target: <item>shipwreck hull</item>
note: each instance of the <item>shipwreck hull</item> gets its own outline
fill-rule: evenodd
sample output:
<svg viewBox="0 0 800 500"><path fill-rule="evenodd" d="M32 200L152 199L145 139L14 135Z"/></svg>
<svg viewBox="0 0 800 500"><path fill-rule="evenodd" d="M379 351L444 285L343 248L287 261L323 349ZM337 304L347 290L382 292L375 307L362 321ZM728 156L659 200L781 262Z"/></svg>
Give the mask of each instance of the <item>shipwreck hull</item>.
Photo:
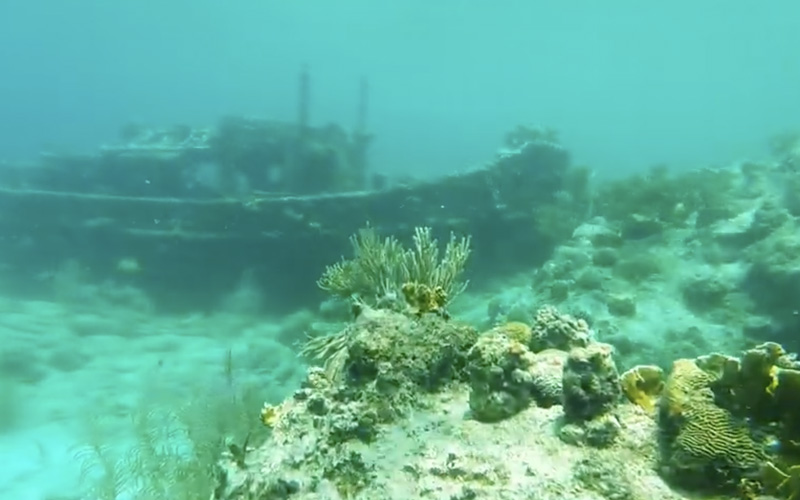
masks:
<svg viewBox="0 0 800 500"><path fill-rule="evenodd" d="M51 279L67 261L77 263L83 279L127 284L144 290L162 309L175 310L212 307L229 294L246 274L265 290L267 305L279 309L296 306L317 293L315 283L325 266L350 253L348 237L368 222L382 234L407 238L416 226L430 226L441 240L453 232L473 235L474 252L470 264L471 272L512 270L542 260L549 250L545 236L537 232L536 207L551 203L563 186L570 159L564 149L551 143L532 143L482 168L434 180L373 190L309 195L277 195L255 190L242 197L129 196L116 193L52 189L64 183L42 183L49 189L36 189L34 181L21 182L18 175L12 186L0 187L0 227L3 237L2 284L17 295L39 295L52 289ZM94 185L85 179L81 186Z"/></svg>

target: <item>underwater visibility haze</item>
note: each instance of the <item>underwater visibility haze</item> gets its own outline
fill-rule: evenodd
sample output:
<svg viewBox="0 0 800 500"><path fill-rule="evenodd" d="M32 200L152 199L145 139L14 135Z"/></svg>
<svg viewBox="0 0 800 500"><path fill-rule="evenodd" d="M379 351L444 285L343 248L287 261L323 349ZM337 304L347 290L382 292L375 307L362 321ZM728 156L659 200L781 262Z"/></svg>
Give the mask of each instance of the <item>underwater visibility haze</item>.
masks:
<svg viewBox="0 0 800 500"><path fill-rule="evenodd" d="M67 2L10 0L0 4L0 467L0 500L512 499L568 500L800 499L800 322L796 297L800 297L800 7L790 2L632 2L412 1Z"/></svg>

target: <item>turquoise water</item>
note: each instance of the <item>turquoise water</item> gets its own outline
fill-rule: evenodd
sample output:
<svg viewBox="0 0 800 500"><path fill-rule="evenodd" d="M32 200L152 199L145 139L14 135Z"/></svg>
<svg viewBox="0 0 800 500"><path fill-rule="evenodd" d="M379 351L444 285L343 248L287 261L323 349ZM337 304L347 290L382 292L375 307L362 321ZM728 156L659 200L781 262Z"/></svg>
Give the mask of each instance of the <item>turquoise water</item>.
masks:
<svg viewBox="0 0 800 500"><path fill-rule="evenodd" d="M800 43L794 20L799 16L796 3L786 0L765 3L681 0L655 5L626 0L599 3L506 1L370 2L364 0L277 2L244 0L234 5L203 1L112 3L94 0L75 5L44 0L3 2L0 11L1 108L0 157L27 158L43 148L88 150L114 139L120 125L132 119L150 124L211 124L222 114L245 114L288 120L295 119L296 75L304 64L310 68L314 84L311 120L319 125L331 121L355 125L358 81L367 77L372 88L368 125L378 135L373 158L381 170L418 174L453 171L489 159L505 132L518 123L532 122L558 128L578 159L605 173L636 170L658 162L682 167L725 162L763 152L766 138L793 126L800 107L795 95L800 79L795 49Z"/></svg>
<svg viewBox="0 0 800 500"><path fill-rule="evenodd" d="M86 153L117 140L120 127L132 121L161 126L186 123L204 128L226 115L246 115L293 122L297 114L298 76L305 67L311 80L309 121L317 127L333 121L351 130L358 120L358 82L369 82L367 128L376 138L370 153L371 171L391 178L432 177L464 171L493 158L506 132L522 122L555 127L577 165L587 165L596 179L627 177L663 163L679 171L766 157L771 136L800 127L800 65L798 61L800 6L784 0L767 3L674 1L660 6L624 1L598 3L497 1L321 2L113 2L94 0L79 3L32 0L2 2L0 17L0 188L8 181L6 164L36 163L39 153ZM5 257L2 245L27 245L25 231L0 237L0 499L31 500L84 498L79 492L96 487L103 472L118 471L120 499L136 490L131 455L148 450L148 441L170 444L173 458L191 460L195 453L224 450L258 432L258 409L263 402L277 402L297 388L307 367L297 356L297 344L310 332L328 332L339 326L320 306L315 283L271 282L262 290L219 290L229 300L168 313L123 275L149 271L132 260L110 271L107 284L58 277L60 262L50 247L29 250L49 266L27 279L43 292L36 296L5 284L5 274L21 264ZM681 332L703 325L704 344L691 346L673 341L670 354L692 356L727 345L724 321L700 321L684 307L677 291L670 298L646 288L638 296L638 317L611 338L651 355L668 332L651 330L649 325L671 323ZM491 326L493 303L530 312L536 304L530 293L536 264L522 274L475 285L452 313L478 327ZM282 295L288 286L296 297L308 291L307 309L277 310L269 305L269 294ZM674 244L655 250L671 269L688 258ZM732 282L747 273L741 261L723 268ZM0 212L0 225L23 222L28 214ZM198 266L198 273L229 257L213 254ZM729 215L754 214L758 204L747 197L742 209ZM76 181L103 195L105 187L89 178ZM199 416L200 441L184 433ZM103 238L88 244L94 255L104 255ZM426 214L415 214L408 227L424 223ZM688 280L693 270L681 267L680 277ZM124 257L116 247L107 260ZM711 275L700 257L696 268ZM166 434L154 437L147 433L155 427ZM201 451L191 447L198 441L209 445ZM646 361L646 355L629 354L633 360ZM771 201L777 191L758 194Z"/></svg>

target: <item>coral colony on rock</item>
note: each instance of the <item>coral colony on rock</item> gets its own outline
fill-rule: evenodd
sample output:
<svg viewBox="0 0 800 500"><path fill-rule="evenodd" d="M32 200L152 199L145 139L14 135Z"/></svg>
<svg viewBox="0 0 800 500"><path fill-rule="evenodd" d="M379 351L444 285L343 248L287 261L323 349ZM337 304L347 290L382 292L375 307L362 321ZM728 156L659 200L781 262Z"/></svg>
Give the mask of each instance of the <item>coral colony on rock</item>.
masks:
<svg viewBox="0 0 800 500"><path fill-rule="evenodd" d="M473 246L469 237L451 236L442 253L429 228L416 228L409 248L392 235L382 239L372 226L351 237L353 256L328 266L317 285L350 304L350 318L340 330L309 338L301 351L312 364L300 389L281 402L262 406L261 421L270 432L265 441L224 451L215 474L215 499L317 498L522 498L539 499L800 498L800 364L789 350L797 349L797 317L791 297L797 297L797 232L792 190L780 188L793 178L797 149L790 150L775 163L745 164L672 176L661 169L597 187L592 214L585 214L586 186L564 167L543 161L557 146L533 132L523 141L518 130L509 149L492 168L539 169L535 176L563 186L564 196L552 196L533 208L537 225L530 229L552 244L551 257L533 273L532 294L511 300L504 293L488 300L488 318L468 324L454 313L453 300L465 290L464 271Z"/></svg>
<svg viewBox="0 0 800 500"><path fill-rule="evenodd" d="M262 423L272 431L265 444L251 449L244 461L231 453L222 459L216 498L522 498L541 499L582 498L644 499L657 498L797 498L800 493L798 454L800 363L775 342L764 342L734 355L715 353L674 360L665 372L659 365L635 365L620 374L616 363L627 364L626 356L600 340L588 323L545 305L528 322L501 322L483 333L442 313L449 304L449 295L442 292L440 301L401 293L405 289L452 290L468 256L468 240L451 240L441 261L433 250L420 266L427 249L435 248L427 230L418 228L412 249L404 249L392 237L380 241L369 229L353 240L355 257L327 268L319 286L338 294L347 291L354 303L353 318L340 332L309 339L302 352L322 365L310 368L301 389L279 404L265 404L261 411ZM653 361L668 365L668 353L653 356ZM749 342L744 334L737 342Z"/></svg>
<svg viewBox="0 0 800 500"><path fill-rule="evenodd" d="M25 331L42 332L60 321L63 344L93 338L82 358L68 357L47 339L3 336L0 433L21 427L13 410L55 378L73 381L83 371L110 376L91 413L109 417L110 426L65 407L46 413L61 421L87 420L90 436L76 443L86 497L94 499L522 499L539 500L800 499L800 321L797 299L800 295L800 139L790 136L777 141L775 159L674 174L661 167L615 181L592 180L589 169L573 166L554 132L525 126L512 131L494 162L469 172L428 181L369 180L365 160L366 132L229 118L216 129L126 127L123 145L82 157L48 157L37 167L13 168L0 192L4 213L26 213L25 221L5 216L0 223L12 242L4 259L26 263L6 273L6 283L18 283L21 297L51 289L50 319ZM183 397L111 399L131 388L125 380L142 362L123 362L118 350L147 359L153 377L165 376ZM285 305L324 299L317 312L300 311L267 328L254 310L273 299ZM3 330L9 331L31 301L4 302ZM188 304L216 304L217 312L187 317ZM197 352L218 350L219 377L206 375L215 361ZM21 258L30 248L53 248L46 258ZM98 181L91 189L75 181L77 171ZM110 441L131 420L123 445ZM315 281L326 297L308 297ZM111 320L114 310L126 310L126 320ZM67 263L55 270L44 265L56 259ZM33 273L37 289L24 289ZM102 372L102 358L116 360Z"/></svg>

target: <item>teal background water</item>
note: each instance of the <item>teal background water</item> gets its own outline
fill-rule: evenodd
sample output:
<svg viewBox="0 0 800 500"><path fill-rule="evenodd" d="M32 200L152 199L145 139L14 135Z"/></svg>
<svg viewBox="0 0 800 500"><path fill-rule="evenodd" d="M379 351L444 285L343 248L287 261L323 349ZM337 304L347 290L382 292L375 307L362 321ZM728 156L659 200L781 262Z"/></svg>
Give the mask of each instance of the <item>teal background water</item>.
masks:
<svg viewBox="0 0 800 500"><path fill-rule="evenodd" d="M293 121L296 114L298 73L306 65L311 75L311 122L355 125L359 80L367 78L370 88L368 127L377 137L370 160L374 170L395 175L431 176L454 172L491 159L506 132L520 122L556 127L577 162L587 164L602 176L620 176L664 162L680 169L765 156L769 137L798 126L800 75L800 4L784 0L760 3L744 1L599 2L471 1L213 1L5 0L0 3L0 160L32 160L41 151L93 151L100 144L114 141L120 125L132 120L157 126L173 124L212 125L220 116L244 114ZM18 302L14 296L0 298L0 464L0 499L75 499L80 469L75 456L99 415L119 440L107 443L118 451L135 439L129 424L157 385L160 393L155 404L227 395L231 388L225 353L232 353L237 384L258 386L257 401L277 401L296 387L304 371L290 344L319 319L309 309L284 318L258 316L259 292L245 287L219 310L178 317L155 317L134 291L125 306L109 307L90 283L66 282L71 301ZM462 318L485 317L487 297L463 297ZM509 295L531 288L528 279L505 290Z"/></svg>
<svg viewBox="0 0 800 500"><path fill-rule="evenodd" d="M0 110L0 150L4 157L29 156L47 143L54 149L88 149L115 136L119 124L131 119L149 123L211 123L221 114L238 113L294 119L297 72L306 63L312 74L312 122L355 122L358 79L367 77L371 87L369 127L378 135L373 163L386 171L416 174L450 171L488 158L512 124L529 121L559 128L578 158L604 173L619 173L662 161L678 167L761 154L767 137L794 125L800 108L795 89L800 88L798 5L787 0L760 3L743 1L675 1L657 4L636 2L423 1L387 2L355 1L170 1L108 2L100 0L73 2L7 0L0 5Z"/></svg>

